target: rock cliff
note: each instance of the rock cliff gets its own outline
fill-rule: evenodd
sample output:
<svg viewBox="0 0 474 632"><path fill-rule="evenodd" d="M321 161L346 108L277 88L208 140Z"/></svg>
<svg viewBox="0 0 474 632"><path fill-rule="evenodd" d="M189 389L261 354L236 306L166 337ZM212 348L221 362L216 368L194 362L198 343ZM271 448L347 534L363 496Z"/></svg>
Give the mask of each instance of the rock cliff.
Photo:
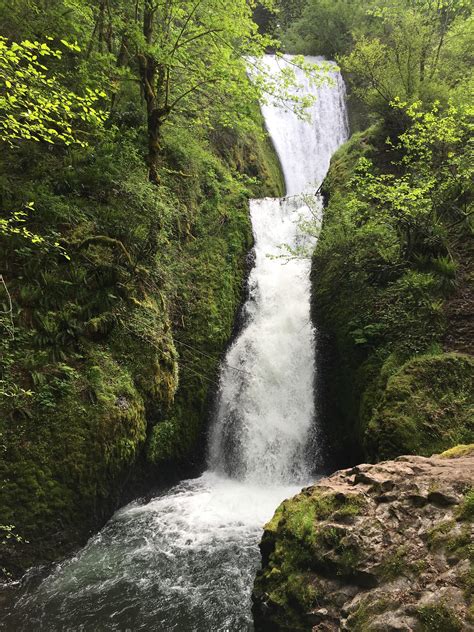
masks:
<svg viewBox="0 0 474 632"><path fill-rule="evenodd" d="M362 465L338 472L282 503L271 522L266 525L261 547L263 566L257 577L253 595L256 630L363 631L381 631L409 630L449 632L474 629L474 615L472 603L473 575L473 540L474 496L472 488L474 477L474 445L458 447L434 457L404 456L374 465Z"/></svg>

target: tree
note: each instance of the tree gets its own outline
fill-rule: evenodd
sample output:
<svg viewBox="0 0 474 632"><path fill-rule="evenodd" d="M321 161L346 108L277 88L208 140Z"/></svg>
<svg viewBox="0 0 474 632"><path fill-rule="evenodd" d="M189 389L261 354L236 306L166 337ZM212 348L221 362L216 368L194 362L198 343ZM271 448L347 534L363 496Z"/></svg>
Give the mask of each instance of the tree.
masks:
<svg viewBox="0 0 474 632"><path fill-rule="evenodd" d="M470 5L464 0L387 0L379 3L369 10L374 26L372 33L365 31L357 37L353 50L340 60L344 70L351 74L356 92L372 107L385 113L395 96L412 103L420 99L427 102L433 101L439 93L439 80L448 31L470 16Z"/></svg>
<svg viewBox="0 0 474 632"><path fill-rule="evenodd" d="M429 112L424 112L420 101L411 105L397 101L394 105L395 114L403 112L409 121L408 129L401 135L395 147L395 154L402 157L393 162L395 173L377 173L370 160L361 157L351 184L351 194L348 199L347 206L362 227L366 222L395 228L403 243L405 259L409 259L413 254L430 256L439 250L446 230L462 223L469 223L472 218L472 210L474 164L471 139L473 130L472 120L473 108L466 104L461 110L453 105L442 111L436 103Z"/></svg>
<svg viewBox="0 0 474 632"><path fill-rule="evenodd" d="M370 26L371 17L366 12L373 2L355 3L350 0L308 0L300 12L291 22L283 38L285 46L289 50L301 53L323 55L331 59L338 55L349 52L354 43L354 33L363 22L366 29Z"/></svg>
<svg viewBox="0 0 474 632"><path fill-rule="evenodd" d="M288 28L297 20L301 17L305 4L305 0L278 0L277 4L278 8L278 20L280 27L284 30Z"/></svg>
<svg viewBox="0 0 474 632"><path fill-rule="evenodd" d="M181 113L190 120L198 122L213 116L221 123L228 124L232 118L236 121L246 112L239 112L239 108L249 96L250 87L246 76L245 61L251 57L260 57L271 42L270 37L260 33L252 18L256 2L244 0L222 0L218 3L207 0L139 0L132 6L127 2L112 4L103 0L96 11L96 20L89 48L89 54L96 47L99 52L113 52L119 67L127 66L134 77L138 78L146 105L147 119L149 176L151 181L158 182L160 161L162 157L162 130L165 123L175 111ZM223 94L229 103L233 102L238 106L232 111L221 107ZM262 3L267 8L271 7L271 0Z"/></svg>
<svg viewBox="0 0 474 632"><path fill-rule="evenodd" d="M141 0L131 7L129 3L115 4L113 8L104 0L108 25L104 27L103 2L96 11L96 21L88 51L108 51L116 56L116 68L128 68L127 80L138 79L146 106L147 121L149 178L153 182L158 183L163 150L163 125L173 117L180 116L190 125L222 125L235 128L248 123L250 106L267 91L276 94L278 98L291 98L297 105L302 99L290 95L289 87L295 82L290 67L283 74L278 88L273 77L267 76L259 61L268 48L276 44L269 34L260 33L253 17L257 4L256 0L221 0L217 3L206 0ZM249 83L248 67L259 69L258 80ZM272 0L258 3L269 11L273 6ZM104 31L108 35L104 44Z"/></svg>
<svg viewBox="0 0 474 632"><path fill-rule="evenodd" d="M87 88L83 97L67 89L55 74L51 73L45 63L48 58L62 60L62 50L50 47L51 37L48 43L28 40L10 43L4 38L0 36L0 148L3 144L13 148L20 142L29 141L86 147L88 144L86 140L87 129L100 129L105 121L105 113L94 106L99 99L106 96L104 92ZM65 250L58 242L30 231L26 225L28 214L34 210L34 202L28 202L22 211L15 211L6 218L0 218L0 237L10 238L18 236L30 243L46 249L53 249L69 259ZM63 40L63 49L79 53L80 48Z"/></svg>

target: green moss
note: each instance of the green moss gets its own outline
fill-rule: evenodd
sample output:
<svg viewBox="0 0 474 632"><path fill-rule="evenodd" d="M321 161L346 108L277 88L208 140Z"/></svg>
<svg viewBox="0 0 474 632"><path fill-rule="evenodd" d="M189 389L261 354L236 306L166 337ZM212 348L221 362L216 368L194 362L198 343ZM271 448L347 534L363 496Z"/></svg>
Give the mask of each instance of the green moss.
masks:
<svg viewBox="0 0 474 632"><path fill-rule="evenodd" d="M445 545L447 541L452 530L455 528L456 524L454 520L447 520L439 523L432 527L427 534L427 543L430 548L436 548Z"/></svg>
<svg viewBox="0 0 474 632"><path fill-rule="evenodd" d="M316 604L320 594L314 584L314 577L309 573L293 573L289 575L286 585L287 587L287 593L289 601L296 603L302 607L304 611L310 611Z"/></svg>
<svg viewBox="0 0 474 632"><path fill-rule="evenodd" d="M467 614L467 618L468 622L472 624L474 621L474 602L471 601L471 605ZM472 592L471 593L472 595Z"/></svg>
<svg viewBox="0 0 474 632"><path fill-rule="evenodd" d="M154 427L151 434L148 449L148 457L151 462L156 464L170 460L179 456L177 452L181 446L177 437L178 431L176 421L169 421L161 422Z"/></svg>
<svg viewBox="0 0 474 632"><path fill-rule="evenodd" d="M413 565L407 562L407 547L402 546L388 556L383 559L379 566L377 574L385 581L392 581L406 574L414 571L419 573L419 567L413 568Z"/></svg>
<svg viewBox="0 0 474 632"><path fill-rule="evenodd" d="M18 545L28 562L40 554L45 559L53 559L66 543L80 541L98 521L114 507L126 466L132 464L145 439L146 423L143 401L136 389L130 376L105 349L93 347L87 350L87 360L81 372L71 368L59 376L51 377L32 397L31 407L35 416L10 417L10 422L3 426L3 437L6 448L0 469L3 484L0 493L0 501L5 521L16 526L19 534L31 543ZM61 541L52 543L46 535L58 532L64 534ZM10 553L4 547L3 554Z"/></svg>
<svg viewBox="0 0 474 632"><path fill-rule="evenodd" d="M464 513L466 505L461 505L458 513L457 520L451 520L442 522L434 526L426 535L428 548L436 550L443 549L446 555L457 560L467 559L472 563L474 560L474 547L472 541L472 537L470 524L464 524L464 521L472 521L472 516L469 516L469 509L467 510L468 514L465 518Z"/></svg>
<svg viewBox="0 0 474 632"><path fill-rule="evenodd" d="M450 459L455 458L471 455L474 451L474 443L469 445L459 445L449 449L440 454L440 458Z"/></svg>
<svg viewBox="0 0 474 632"><path fill-rule="evenodd" d="M459 507L457 513L457 519L461 521L467 521L471 522L474 521L474 490L472 489L465 494L463 501Z"/></svg>
<svg viewBox="0 0 474 632"><path fill-rule="evenodd" d="M366 501L362 496L355 494L345 496L344 501L336 509L332 516L333 519L337 521L343 519L347 517L354 517L361 514L363 510L366 505Z"/></svg>
<svg viewBox="0 0 474 632"><path fill-rule="evenodd" d="M335 522L358 516L365 504L364 498L357 494L344 495L308 488L292 499L283 502L277 510L271 521L266 525L261 545L265 560L263 570L257 576L254 593L256 598L261 597L270 607L275 629L290 630L310 630L312 626L307 614L325 599L317 577L318 571L336 576L353 577L360 559L360 552L355 544L349 540L345 526Z"/></svg>
<svg viewBox="0 0 474 632"><path fill-rule="evenodd" d="M262 133L251 133L244 136L229 128L219 130L216 146L219 152L232 167L237 171L244 174L254 181L254 197L282 197L285 192L285 183L280 163L270 137L264 129L264 121L259 107L255 103L251 110L251 115L257 127L261 129Z"/></svg>
<svg viewBox="0 0 474 632"><path fill-rule="evenodd" d="M283 502L275 513L272 519L265 527L266 531L274 533L281 528L288 533L311 546L317 538L316 522L329 519L338 520L357 515L362 511L365 504L364 498L358 494L344 495L337 496L332 493L324 493L314 488L305 491L294 498Z"/></svg>
<svg viewBox="0 0 474 632"><path fill-rule="evenodd" d="M463 624L449 607L444 604L440 604L436 605L428 605L418 609L417 614L419 620L421 624L421 632L460 632L463 628Z"/></svg>
<svg viewBox="0 0 474 632"><path fill-rule="evenodd" d="M387 600L382 599L376 600L372 600L368 598L361 600L361 601L355 611L349 615L347 622L348 629L352 632L370 632L372 629L371 620L377 616L383 613L395 605Z"/></svg>
<svg viewBox="0 0 474 632"><path fill-rule="evenodd" d="M310 630L311 626L306 619L306 613L316 606L320 597L320 593L317 582L309 567L312 556L303 548L297 546L294 541L285 539L274 542L274 546L268 567L261 573L257 574L254 590L254 596L259 596L266 602L272 613L272 622L277 630Z"/></svg>
<svg viewBox="0 0 474 632"><path fill-rule="evenodd" d="M121 361L127 365L138 389L145 398L148 409L158 414L167 410L172 403L178 384L178 359L169 321L167 317L167 309L162 300L146 296L141 300L135 299L132 306L126 311L110 338L110 344L116 356L120 357Z"/></svg>
<svg viewBox="0 0 474 632"><path fill-rule="evenodd" d="M365 444L370 455L379 458L392 458L400 454L420 454L428 456L473 438L474 434L473 416L474 362L471 357L452 353L435 356L423 356L412 359L393 375L389 379L381 401L369 424L365 436Z"/></svg>

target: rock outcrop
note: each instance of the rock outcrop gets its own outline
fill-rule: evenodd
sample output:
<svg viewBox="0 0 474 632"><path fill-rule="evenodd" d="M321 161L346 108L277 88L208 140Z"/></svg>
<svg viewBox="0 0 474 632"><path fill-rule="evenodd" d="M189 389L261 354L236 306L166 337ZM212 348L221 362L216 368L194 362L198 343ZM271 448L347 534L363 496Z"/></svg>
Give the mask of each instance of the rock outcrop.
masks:
<svg viewBox="0 0 474 632"><path fill-rule="evenodd" d="M256 631L276 631L288 630L384 632L393 631L449 632L474 630L474 610L472 604L473 574L474 462L474 446L461 446L433 458L406 456L374 465L362 465L338 472L283 503L265 529L261 544L263 567L256 579L253 595Z"/></svg>

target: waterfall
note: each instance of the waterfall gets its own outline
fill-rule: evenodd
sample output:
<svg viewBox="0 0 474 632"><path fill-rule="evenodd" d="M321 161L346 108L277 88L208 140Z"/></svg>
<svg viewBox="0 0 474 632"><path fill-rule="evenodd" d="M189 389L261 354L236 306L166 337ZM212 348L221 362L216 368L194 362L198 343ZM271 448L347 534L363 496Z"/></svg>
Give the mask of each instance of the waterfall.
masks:
<svg viewBox="0 0 474 632"><path fill-rule="evenodd" d="M314 417L314 337L310 317L309 257L280 258L286 247L300 252L313 247L315 239L300 229L303 222L317 219L321 212L321 201L314 196L327 171L331 156L347 135L344 83L337 71L331 72L333 83L317 88L317 100L310 108L308 121L297 117L289 108L270 103L262 107L266 124L281 161L287 189L285 198L254 200L249 204L255 241L255 265L249 278L249 296L244 309L244 327L227 353L221 369L219 395L209 435L208 469L201 477L185 481L146 503L137 501L120 510L76 556L58 565L46 578L26 580L18 601L7 617L4 630L17 632L106 631L244 632L252 630L250 595L254 576L260 561L258 546L263 526L283 499L296 493L313 474L307 446L317 430ZM303 73L295 69L300 94L310 94L315 90ZM265 59L269 73L275 74L292 59L280 60L270 56Z"/></svg>
<svg viewBox="0 0 474 632"><path fill-rule="evenodd" d="M331 72L331 84L326 83L318 89L318 97L303 119L291 109L272 102L262 107L267 127L279 156L285 180L287 197L280 199L252 200L250 206L255 243L255 264L249 279L249 298L245 307L246 326L228 352L221 374L217 414L210 436L210 468L247 481L288 483L307 480L310 474L306 453L309 434L314 430L314 384L315 348L310 313L310 258L282 258L282 244L294 250L304 245L311 246L313 240L304 234L300 226L321 212L321 202L313 197L328 169L331 156L347 137L347 128L343 82L339 73ZM291 65L295 72L298 92L310 95L313 89L306 73ZM267 56L266 71L273 76L292 60ZM307 58L316 64L321 58Z"/></svg>

